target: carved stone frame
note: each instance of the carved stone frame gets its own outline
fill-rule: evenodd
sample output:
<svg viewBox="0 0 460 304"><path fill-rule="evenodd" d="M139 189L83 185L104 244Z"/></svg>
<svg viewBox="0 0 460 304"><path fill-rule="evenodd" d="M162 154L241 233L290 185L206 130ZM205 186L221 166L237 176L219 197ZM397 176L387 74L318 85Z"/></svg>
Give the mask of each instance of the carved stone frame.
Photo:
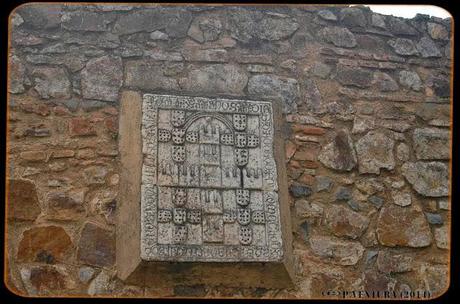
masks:
<svg viewBox="0 0 460 304"><path fill-rule="evenodd" d="M291 287L293 278L292 245L292 233L287 188L287 181L285 165L284 142L280 131L282 119L281 106L276 102L271 102L273 113L273 153L276 165L280 219L281 235L283 242L283 254L277 258L265 261L251 262L226 261L202 262L182 262L148 261L142 253L141 220L141 184L143 160L142 143L142 118L143 98L140 93L133 91L125 91L121 94L119 125L119 147L121 170L119 202L116 231L117 239L117 273L119 278L128 282L142 285L171 286L175 284L186 285L204 284L209 285L221 285L239 287L265 287L270 288Z"/></svg>

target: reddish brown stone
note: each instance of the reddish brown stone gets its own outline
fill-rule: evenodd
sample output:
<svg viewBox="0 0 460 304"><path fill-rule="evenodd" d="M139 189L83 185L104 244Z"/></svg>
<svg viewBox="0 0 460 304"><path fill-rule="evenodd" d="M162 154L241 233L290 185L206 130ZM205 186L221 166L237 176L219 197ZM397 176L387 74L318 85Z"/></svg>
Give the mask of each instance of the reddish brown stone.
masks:
<svg viewBox="0 0 460 304"><path fill-rule="evenodd" d="M62 106L57 106L53 108L53 113L58 116L63 116L70 115L71 113L68 109Z"/></svg>
<svg viewBox="0 0 460 304"><path fill-rule="evenodd" d="M347 208L342 206L329 207L326 213L326 222L329 228L335 236L343 236L355 239L361 236L369 225L369 218Z"/></svg>
<svg viewBox="0 0 460 304"><path fill-rule="evenodd" d="M35 186L32 182L25 180L15 180L13 179L8 182L9 186L8 197L7 206L8 204L8 218L12 218L18 220L28 220L32 221L35 220L41 211L39 204Z"/></svg>
<svg viewBox="0 0 460 304"><path fill-rule="evenodd" d="M384 273L398 273L410 271L412 270L412 264L413 258L407 254L402 253L398 254L387 251L379 251L377 259L377 266L379 270Z"/></svg>
<svg viewBox="0 0 460 304"><path fill-rule="evenodd" d="M287 159L291 159L291 158L294 154L296 150L296 146L292 141L288 140L285 145L285 151L286 157Z"/></svg>
<svg viewBox="0 0 460 304"><path fill-rule="evenodd" d="M89 120L91 123L95 123L104 121L104 120L106 116L105 114L99 111L97 112L93 112L89 118Z"/></svg>
<svg viewBox="0 0 460 304"><path fill-rule="evenodd" d="M54 150L52 154L52 157L55 158L70 158L74 156L75 154L76 153L72 150L69 150L65 149L63 150Z"/></svg>
<svg viewBox="0 0 460 304"><path fill-rule="evenodd" d="M49 208L48 213L53 219L64 220L78 220L84 214L85 210L84 205L83 206L85 192L82 189L77 191L72 191L68 193L59 192L55 192L48 195L48 204Z"/></svg>
<svg viewBox="0 0 460 304"><path fill-rule="evenodd" d="M327 291L336 290L344 290L345 283L344 278L342 273L332 273L326 272L324 273L317 273L312 276L310 289L313 297L318 298L322 298L322 299L330 297L331 298L336 298L337 296L332 293L328 294Z"/></svg>
<svg viewBox="0 0 460 304"><path fill-rule="evenodd" d="M47 156L45 152L41 151L28 151L20 153L20 158L26 161L35 162L45 161Z"/></svg>
<svg viewBox="0 0 460 304"><path fill-rule="evenodd" d="M27 113L32 113L37 114L43 116L48 116L50 113L49 107L44 104L33 104L29 103L25 102L27 103L21 103L20 106L21 110Z"/></svg>
<svg viewBox="0 0 460 304"><path fill-rule="evenodd" d="M39 292L60 290L65 288L64 277L63 275L53 268L44 266L39 268L32 268L30 275L30 282Z"/></svg>
<svg viewBox="0 0 460 304"><path fill-rule="evenodd" d="M81 149L77 151L77 158L80 159L90 159L95 157L96 155L93 149L85 148L87 149Z"/></svg>
<svg viewBox="0 0 460 304"><path fill-rule="evenodd" d="M304 168L311 169L315 169L319 167L319 166L318 162L312 161L302 161L301 167L302 166Z"/></svg>
<svg viewBox="0 0 460 304"><path fill-rule="evenodd" d="M325 129L323 128L311 126L295 124L293 125L292 126L292 130L297 133L301 133L305 135L321 135L325 134Z"/></svg>
<svg viewBox="0 0 460 304"><path fill-rule="evenodd" d="M363 274L364 289L370 291L389 291L393 288L390 287L393 286L395 282L395 280L386 275L382 274L377 271L371 270L367 271Z"/></svg>
<svg viewBox="0 0 460 304"><path fill-rule="evenodd" d="M20 273L24 286L29 296L38 295L62 294L62 291L75 288L75 282L69 274L67 269L61 266L41 265L37 266L26 266L21 268Z"/></svg>
<svg viewBox="0 0 460 304"><path fill-rule="evenodd" d="M65 261L72 246L72 243L70 238L63 228L55 226L47 226L43 227L36 227L25 231L19 244L17 256L18 261L23 262L42 262L53 263L56 261Z"/></svg>
<svg viewBox="0 0 460 304"><path fill-rule="evenodd" d="M314 185L315 181L315 178L311 175L305 173L303 174L302 174L298 180L300 183L310 185Z"/></svg>
<svg viewBox="0 0 460 304"><path fill-rule="evenodd" d="M319 151L319 147L315 146L302 146L298 148L293 157L295 160L308 161L316 161Z"/></svg>
<svg viewBox="0 0 460 304"><path fill-rule="evenodd" d="M301 162L299 162L295 160L290 160L288 164L288 168L293 168L298 169L302 167L300 163Z"/></svg>
<svg viewBox="0 0 460 304"><path fill-rule="evenodd" d="M110 115L117 116L118 114L118 109L114 107L107 107L101 110L103 111L103 112Z"/></svg>
<svg viewBox="0 0 460 304"><path fill-rule="evenodd" d="M79 260L94 266L112 266L115 261L115 237L113 233L98 226L91 223L87 223L82 230L80 240L79 242L77 255Z"/></svg>
<svg viewBox="0 0 460 304"><path fill-rule="evenodd" d="M412 205L408 207L401 207L395 204L391 204L386 207L382 208L379 215L376 230L379 242L383 245L392 247L396 246L417 247L424 247L429 246L432 242L432 237L430 228L424 214L419 206Z"/></svg>
<svg viewBox="0 0 460 304"><path fill-rule="evenodd" d="M108 117L110 118L106 118L104 122L106 127L107 128L109 132L116 133L118 132L118 119L115 117Z"/></svg>
<svg viewBox="0 0 460 304"><path fill-rule="evenodd" d="M112 157L114 157L118 155L118 151L117 149L107 148L101 148L97 149L96 153L101 156Z"/></svg>
<svg viewBox="0 0 460 304"><path fill-rule="evenodd" d="M94 126L90 121L84 118L75 118L70 121L70 132L71 136L87 136L96 135L96 130L95 132Z"/></svg>

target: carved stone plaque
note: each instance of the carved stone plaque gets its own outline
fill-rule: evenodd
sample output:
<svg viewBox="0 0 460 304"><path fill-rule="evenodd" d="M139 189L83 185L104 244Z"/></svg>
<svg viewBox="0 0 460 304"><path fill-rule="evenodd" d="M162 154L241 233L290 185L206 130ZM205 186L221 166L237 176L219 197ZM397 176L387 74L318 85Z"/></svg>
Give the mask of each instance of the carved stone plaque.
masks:
<svg viewBox="0 0 460 304"><path fill-rule="evenodd" d="M261 262L280 261L284 255L281 227L276 163L274 153L274 120L272 104L268 102L144 94L143 98L141 130L143 159L141 181L141 259L148 261L226 262Z"/></svg>

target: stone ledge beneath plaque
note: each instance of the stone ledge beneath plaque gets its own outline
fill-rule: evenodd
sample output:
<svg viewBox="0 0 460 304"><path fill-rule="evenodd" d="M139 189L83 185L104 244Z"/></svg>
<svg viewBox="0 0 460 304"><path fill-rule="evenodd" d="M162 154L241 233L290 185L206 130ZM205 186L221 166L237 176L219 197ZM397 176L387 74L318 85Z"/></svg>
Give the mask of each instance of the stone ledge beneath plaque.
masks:
<svg viewBox="0 0 460 304"><path fill-rule="evenodd" d="M118 276L127 282L160 285L196 284L277 288L291 286L293 278L291 228L287 192L287 181L284 164L284 144L279 132L282 111L277 103L258 101L146 94L142 96L135 91L126 91L122 93L120 112L119 145L122 170L121 181L120 206L118 210L117 241L117 258Z"/></svg>

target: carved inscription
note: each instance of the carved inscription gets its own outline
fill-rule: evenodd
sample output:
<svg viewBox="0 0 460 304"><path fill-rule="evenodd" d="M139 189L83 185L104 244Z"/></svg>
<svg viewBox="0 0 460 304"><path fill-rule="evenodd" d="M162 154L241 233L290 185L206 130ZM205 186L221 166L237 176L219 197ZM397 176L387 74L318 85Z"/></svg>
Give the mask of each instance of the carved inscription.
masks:
<svg viewBox="0 0 460 304"><path fill-rule="evenodd" d="M142 137L144 156L142 174L142 218L141 222L142 252L143 259L155 261L276 261L283 255L276 178L277 174L273 151L273 111L270 103L263 102L145 94L143 102Z"/></svg>

